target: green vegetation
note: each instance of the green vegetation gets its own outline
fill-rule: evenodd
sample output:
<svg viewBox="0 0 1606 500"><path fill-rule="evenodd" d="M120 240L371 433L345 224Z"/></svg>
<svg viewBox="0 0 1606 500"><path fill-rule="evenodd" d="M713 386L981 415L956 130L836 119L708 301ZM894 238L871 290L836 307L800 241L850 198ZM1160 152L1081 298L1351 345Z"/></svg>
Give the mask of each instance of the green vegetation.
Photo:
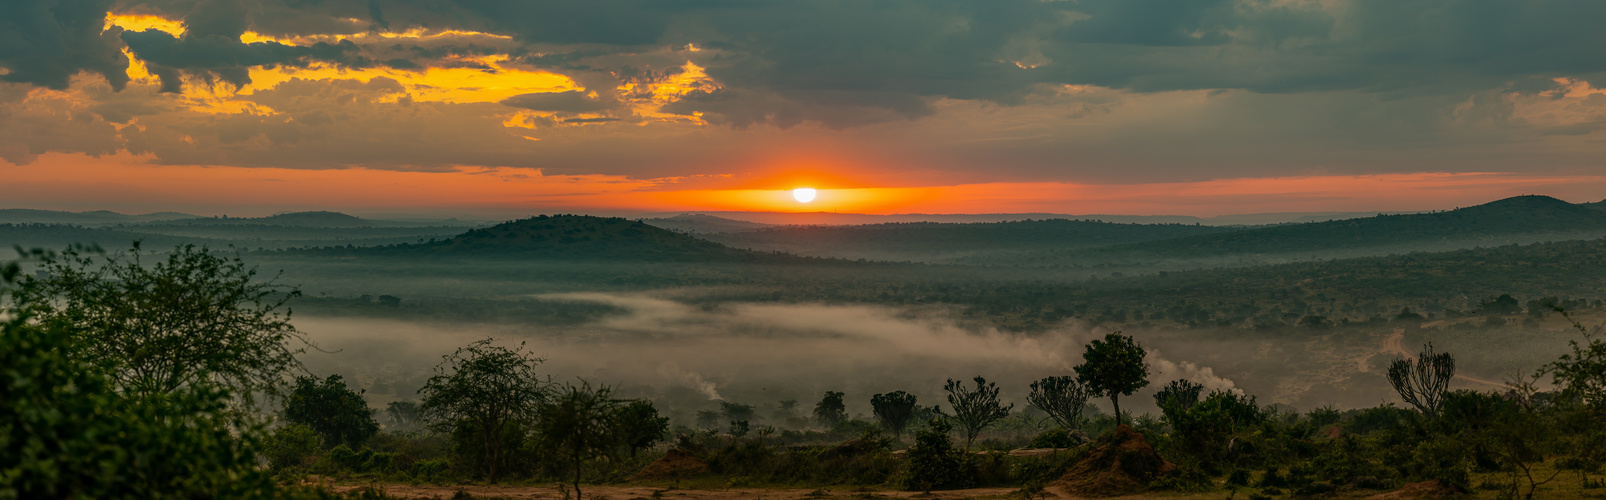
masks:
<svg viewBox="0 0 1606 500"><path fill-rule="evenodd" d="M1149 368L1144 361L1147 352L1131 337L1114 332L1108 334L1102 339L1096 339L1087 345L1083 355L1084 362L1074 368L1078 378L1087 388L1089 396L1098 397L1109 396L1118 425L1122 418L1119 403L1119 396L1128 395L1148 385Z"/></svg>

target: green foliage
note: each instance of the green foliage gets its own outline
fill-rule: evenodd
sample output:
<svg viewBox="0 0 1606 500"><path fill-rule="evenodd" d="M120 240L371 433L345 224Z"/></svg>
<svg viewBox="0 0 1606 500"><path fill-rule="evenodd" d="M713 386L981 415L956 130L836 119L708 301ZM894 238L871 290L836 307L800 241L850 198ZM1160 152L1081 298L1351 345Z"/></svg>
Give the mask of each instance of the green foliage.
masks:
<svg viewBox="0 0 1606 500"><path fill-rule="evenodd" d="M1174 401L1168 404L1165 417L1172 428L1178 448L1193 457L1196 461L1213 469L1224 463L1232 463L1236 457L1231 456L1234 451L1242 451L1244 447L1234 450L1231 445L1236 441L1242 441L1240 434L1266 421L1266 414L1256 403L1255 398L1222 391L1215 391L1201 401L1188 407Z"/></svg>
<svg viewBox="0 0 1606 500"><path fill-rule="evenodd" d="M1028 403L1048 414L1063 429L1074 429L1080 426L1082 412L1090 395L1088 388L1073 376L1050 376L1032 383L1030 387L1031 391L1028 396Z"/></svg>
<svg viewBox="0 0 1606 500"><path fill-rule="evenodd" d="M632 401L618 408L615 420L617 427L616 432L622 442L630 451L633 458L639 450L649 448L655 444L663 441L669 426L669 417L660 417L656 408L650 400L641 399Z"/></svg>
<svg viewBox="0 0 1606 500"><path fill-rule="evenodd" d="M1113 410L1119 424L1121 416L1118 399L1122 395L1128 395L1148 385L1148 367L1144 360L1146 352L1132 337L1113 332L1106 335L1104 339L1095 339L1086 346L1083 363L1073 368L1079 379L1088 388L1090 395L1097 397L1107 396L1112 399Z"/></svg>
<svg viewBox="0 0 1606 500"><path fill-rule="evenodd" d="M1606 413L1606 336L1602 336L1602 330L1606 329L1606 325L1589 328L1575 320L1568 311L1556 308L1580 333L1582 338L1568 342L1571 351L1545 367L1553 377L1556 384L1564 389L1569 396L1579 399L1599 413Z"/></svg>
<svg viewBox="0 0 1606 500"><path fill-rule="evenodd" d="M284 415L287 421L310 427L323 437L325 446L347 445L360 446L379 431L379 424L372 416L372 411L359 392L349 389L340 375L331 375L321 381L313 377L302 376L297 378L293 389L286 400Z"/></svg>
<svg viewBox="0 0 1606 500"><path fill-rule="evenodd" d="M480 458L485 476L492 482L496 482L498 465L503 462L509 436L515 435L520 423L533 420L547 397L547 381L533 371L543 360L523 351L523 346L513 349L492 345L492 338L470 344L445 357L420 392L423 396L421 406L426 420L437 429L449 430L461 447L469 440L484 454ZM472 434L463 431L473 429Z"/></svg>
<svg viewBox="0 0 1606 500"><path fill-rule="evenodd" d="M311 464L312 460L322 451L323 437L306 424L294 423L277 428L264 441L263 454L268 461L270 468L275 471L290 470L301 468Z"/></svg>
<svg viewBox="0 0 1606 500"><path fill-rule="evenodd" d="M872 395L871 403L874 416L884 429L890 432L896 437L900 437L918 408L916 396L902 391L897 391L890 393Z"/></svg>
<svg viewBox="0 0 1606 500"><path fill-rule="evenodd" d="M1179 379L1171 382L1154 395L1157 406L1169 417L1172 413L1187 410L1199 402L1204 389L1203 385L1184 379Z"/></svg>
<svg viewBox="0 0 1606 500"><path fill-rule="evenodd" d="M1068 431L1063 428L1056 428L1042 433L1034 437L1028 444L1026 448L1071 448L1079 446L1088 440L1080 431Z"/></svg>
<svg viewBox="0 0 1606 500"><path fill-rule="evenodd" d="M977 388L973 390L967 389L961 381L947 379L944 389L948 394L947 399L954 412L953 420L957 421L966 437L966 443L968 448L980 432L989 425L1007 416L1014 405L1002 406L999 400L999 389L995 383L988 383L982 376L973 377Z"/></svg>
<svg viewBox="0 0 1606 500"><path fill-rule="evenodd" d="M827 391L815 406L813 413L816 420L822 425L829 428L847 419L846 409L844 401L844 393L836 391Z"/></svg>
<svg viewBox="0 0 1606 500"><path fill-rule="evenodd" d="M228 411L229 393L200 381L165 393L122 396L112 375L102 368L69 357L77 332L64 331L62 322L31 326L19 317L0 323L0 408L0 498L267 498L276 489L266 473L257 469L254 451L259 427Z"/></svg>
<svg viewBox="0 0 1606 500"><path fill-rule="evenodd" d="M906 490L923 491L962 488L967 486L969 482L963 470L964 452L954 449L949 437L953 427L946 420L934 419L915 435L915 444L908 450L905 469L901 478L902 485Z"/></svg>
<svg viewBox="0 0 1606 500"><path fill-rule="evenodd" d="M282 373L300 366L291 343L306 344L301 334L291 325L288 310L280 311L289 300L300 295L296 290L257 280L257 271L238 258L224 258L192 245L178 246L163 260L147 266L137 242L130 251L98 259L73 248L59 254L41 253L41 275L22 279L17 297L40 322L60 324L74 335L70 348L83 351L80 357L110 366L109 375L120 391L148 395L169 393L186 386L212 382L249 401L256 393L277 394L283 384Z"/></svg>
<svg viewBox="0 0 1606 500"><path fill-rule="evenodd" d="M618 402L612 398L612 390L606 386L593 389L587 383L583 382L579 385L567 384L556 391L549 402L540 408L538 422L539 433L544 448L552 451L564 459L571 469L576 498L580 498L580 482L583 462L594 455L611 453L622 437L616 431L616 419L619 407Z"/></svg>

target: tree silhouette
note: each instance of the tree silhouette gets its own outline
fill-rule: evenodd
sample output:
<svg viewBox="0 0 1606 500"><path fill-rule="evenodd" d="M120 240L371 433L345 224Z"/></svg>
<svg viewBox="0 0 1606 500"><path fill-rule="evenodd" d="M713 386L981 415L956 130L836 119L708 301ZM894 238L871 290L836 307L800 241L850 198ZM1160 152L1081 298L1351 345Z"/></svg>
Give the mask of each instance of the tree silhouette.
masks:
<svg viewBox="0 0 1606 500"><path fill-rule="evenodd" d="M421 406L427 421L440 430L449 431L452 427L466 425L475 430L482 442L488 480L494 483L497 478L497 465L502 460L503 433L517 423L533 420L546 399L547 381L533 371L543 360L522 351L523 343L517 350L492 345L492 338L470 344L445 357L436 368L436 373L419 392L423 395Z"/></svg>
<svg viewBox="0 0 1606 500"><path fill-rule="evenodd" d="M816 420L826 427L831 427L847 419L845 405L843 401L844 393L835 391L827 391L822 398L816 405L813 411Z"/></svg>
<svg viewBox="0 0 1606 500"><path fill-rule="evenodd" d="M1148 385L1148 367L1144 361L1146 352L1132 337L1123 335L1119 332L1113 332L1106 335L1104 339L1095 339L1086 346L1083 363L1073 368L1092 396L1107 396L1111 398L1118 425L1122 423L1118 400L1120 395L1130 395L1137 390Z"/></svg>
<svg viewBox="0 0 1606 500"><path fill-rule="evenodd" d="M1081 415L1089 395L1089 390L1073 376L1051 376L1032 383L1028 403L1048 414L1062 428L1070 429L1080 426Z"/></svg>
<svg viewBox="0 0 1606 500"><path fill-rule="evenodd" d="M895 437L901 437L902 433L913 416L917 407L917 397L901 390L886 394L874 394L871 399L872 409L876 418L886 430L893 433Z"/></svg>
<svg viewBox="0 0 1606 500"><path fill-rule="evenodd" d="M977 386L974 391L967 389L961 381L948 379L944 390L948 392L947 400L954 409L955 417L966 435L967 448L971 445L975 437L988 425L1007 416L1014 405L1002 406L998 400L999 390L995 383L988 383L981 375L973 378Z"/></svg>
<svg viewBox="0 0 1606 500"><path fill-rule="evenodd" d="M542 439L549 448L565 457L571 467L576 498L581 498L580 482L585 459L596 454L606 454L612 451L619 437L615 430L618 402L612 398L611 389L605 386L593 390L588 383L583 382L579 386L568 384L556 391L550 404L542 405L539 416L539 428Z"/></svg>
<svg viewBox="0 0 1606 500"><path fill-rule="evenodd" d="M655 443L661 441L669 426L669 417L660 417L657 410L651 401L643 399L632 401L628 404L619 408L616 423L625 446L629 447L631 456L634 457L640 449L651 447Z"/></svg>
<svg viewBox="0 0 1606 500"><path fill-rule="evenodd" d="M354 448L360 446L379 431L379 424L374 419L371 410L359 392L353 391L347 386L340 375L331 375L322 381L312 377L297 377L292 391L287 398L284 413L285 418L288 422L305 424L322 436L325 446L332 447L343 443Z"/></svg>
<svg viewBox="0 0 1606 500"><path fill-rule="evenodd" d="M1412 405L1421 413L1430 417L1437 415L1444 395L1455 372L1455 360L1449 353L1435 353L1431 343L1427 343L1416 360L1398 359L1391 364L1387 376L1391 384L1404 401Z"/></svg>

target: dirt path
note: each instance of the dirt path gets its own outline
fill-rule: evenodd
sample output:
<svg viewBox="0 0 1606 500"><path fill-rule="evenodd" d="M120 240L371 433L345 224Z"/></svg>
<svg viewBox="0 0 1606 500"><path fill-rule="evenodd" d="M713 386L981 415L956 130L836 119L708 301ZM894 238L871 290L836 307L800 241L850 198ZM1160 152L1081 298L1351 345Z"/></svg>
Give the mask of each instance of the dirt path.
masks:
<svg viewBox="0 0 1606 500"><path fill-rule="evenodd" d="M665 499L684 500L707 499L736 500L818 500L835 497L861 499L885 498L889 499L910 498L949 500L1004 496L1016 490L1012 488L984 488L933 492L927 495L920 492L871 490L866 488L836 487L825 489L786 489L740 488L714 490L672 489L641 486L582 486L585 498L599 500L628 500ZM538 499L563 499L564 495L555 485L533 486L497 486L475 485L451 486L395 484L379 484L374 486L395 497L413 499L450 498L460 490L479 498ZM343 485L332 487L338 491L349 491L369 487L365 485Z"/></svg>
<svg viewBox="0 0 1606 500"><path fill-rule="evenodd" d="M1416 359L1416 355L1405 348L1404 343L1404 329L1396 329L1393 333L1384 339L1381 346L1381 353L1387 355L1394 355L1414 360ZM1453 378L1480 384L1503 388L1507 385L1502 382L1498 382L1469 376L1462 374L1457 374Z"/></svg>

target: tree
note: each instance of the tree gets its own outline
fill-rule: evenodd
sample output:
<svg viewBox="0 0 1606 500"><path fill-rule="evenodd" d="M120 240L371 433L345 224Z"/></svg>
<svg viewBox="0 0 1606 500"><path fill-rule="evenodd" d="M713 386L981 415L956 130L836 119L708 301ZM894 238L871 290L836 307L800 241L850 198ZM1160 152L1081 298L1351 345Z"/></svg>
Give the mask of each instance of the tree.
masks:
<svg viewBox="0 0 1606 500"><path fill-rule="evenodd" d="M388 402L385 411L388 417L388 425L394 432L408 432L417 430L423 421L422 412L417 402L410 400Z"/></svg>
<svg viewBox="0 0 1606 500"><path fill-rule="evenodd" d="M503 458L504 433L521 422L528 422L535 418L547 398L547 381L535 373L535 367L544 361L523 351L523 343L516 350L492 345L493 339L485 339L471 344L443 357L443 362L436 367L435 373L419 391L422 396L421 409L427 422L439 430L449 431L455 427L470 427L483 449L486 478L493 483L497 480L497 465Z"/></svg>
<svg viewBox="0 0 1606 500"><path fill-rule="evenodd" d="M594 454L608 454L619 441L619 436L616 432L616 420L618 413L618 401L613 399L611 389L606 386L594 389L582 381L581 385L567 384L557 391L551 402L541 407L538 426L542 440L547 447L567 459L573 473L573 484L577 499L582 497L580 486L583 462Z"/></svg>
<svg viewBox="0 0 1606 500"><path fill-rule="evenodd" d="M876 394L872 396L871 401L873 413L882 426L896 437L900 437L913 416L917 406L917 397L901 390L886 394Z"/></svg>
<svg viewBox="0 0 1606 500"><path fill-rule="evenodd" d="M1088 389L1073 376L1051 376L1032 383L1031 392L1028 396L1028 403L1048 414L1062 428L1070 429L1080 426L1081 415L1089 395Z"/></svg>
<svg viewBox="0 0 1606 500"><path fill-rule="evenodd" d="M1187 410L1199 402L1204 389L1203 385L1185 379L1173 380L1154 395L1157 406L1161 408L1163 412L1169 412L1175 410Z"/></svg>
<svg viewBox="0 0 1606 500"><path fill-rule="evenodd" d="M1424 415L1431 417L1437 415L1442 399L1455 372L1455 360L1449 353L1435 353L1431 343L1427 343L1416 360L1398 359L1393 362L1388 370L1387 377L1391 384L1405 402L1409 403Z"/></svg>
<svg viewBox="0 0 1606 500"><path fill-rule="evenodd" d="M340 375L331 375L322 381L306 376L297 377L292 391L287 398L284 413L285 419L290 422L304 424L316 431L323 439L325 446L332 447L343 443L356 449L379 431L379 425L372 416L372 411L360 394L348 388Z"/></svg>
<svg viewBox="0 0 1606 500"><path fill-rule="evenodd" d="M755 406L743 404L720 401L720 411L726 420L734 421L736 420L749 421L753 420L756 412Z"/></svg>
<svg viewBox="0 0 1606 500"><path fill-rule="evenodd" d="M1000 404L998 397L1000 391L995 383L988 383L981 375L974 378L977 387L974 391L968 390L961 381L948 379L944 390L948 392L947 400L954 409L955 417L966 436L966 445L968 449L975 437L987 426L996 421L1008 416L1013 404L1005 407Z"/></svg>
<svg viewBox="0 0 1606 500"><path fill-rule="evenodd" d="M165 393L133 394L122 392L108 366L75 357L84 352L71 347L86 335L64 322L34 323L24 298L0 305L0 498L272 498L277 488L268 472L258 467L255 451L263 429L228 408L231 394L203 380ZM17 273L16 265L0 267L0 298L4 297Z"/></svg>
<svg viewBox="0 0 1606 500"><path fill-rule="evenodd" d="M75 248L56 254L36 251L43 272L21 280L18 295L39 322L63 324L75 337L71 347L84 352L76 357L102 363L121 392L144 395L167 393L188 386L210 381L249 403L258 392L277 396L284 385L283 373L301 367L296 357L309 343L291 324L287 302L301 293L294 289L258 279L257 270L238 259L217 256L204 247L179 246L163 260L147 266L137 242L130 251L96 259Z"/></svg>
<svg viewBox="0 0 1606 500"><path fill-rule="evenodd" d="M1083 363L1073 368L1079 379L1088 388L1091 395L1097 397L1111 397L1113 409L1119 426L1122 418L1118 402L1119 396L1130 395L1148 384L1148 367L1144 360L1146 352L1132 337L1123 335L1119 332L1111 332L1102 339L1095 339L1086 346Z"/></svg>
<svg viewBox="0 0 1606 500"><path fill-rule="evenodd" d="M843 401L844 393L835 391L827 391L822 398L816 405L813 411L816 420L826 427L831 427L847 419L846 409Z"/></svg>
<svg viewBox="0 0 1606 500"><path fill-rule="evenodd" d="M615 421L618 427L617 431L625 445L629 448L631 456L635 457L639 450L652 447L656 443L662 441L669 426L669 418L661 417L651 401L642 399L633 401L619 408Z"/></svg>
<svg viewBox="0 0 1606 500"><path fill-rule="evenodd" d="M1571 353L1562 355L1558 360L1547 365L1541 373L1548 371L1557 386L1561 387L1568 394L1577 398L1597 411L1606 410L1606 336L1601 335L1606 328L1606 323L1592 329L1575 320L1570 313L1560 307L1552 307L1571 323L1573 327L1581 333L1582 342L1576 339L1569 342Z"/></svg>

